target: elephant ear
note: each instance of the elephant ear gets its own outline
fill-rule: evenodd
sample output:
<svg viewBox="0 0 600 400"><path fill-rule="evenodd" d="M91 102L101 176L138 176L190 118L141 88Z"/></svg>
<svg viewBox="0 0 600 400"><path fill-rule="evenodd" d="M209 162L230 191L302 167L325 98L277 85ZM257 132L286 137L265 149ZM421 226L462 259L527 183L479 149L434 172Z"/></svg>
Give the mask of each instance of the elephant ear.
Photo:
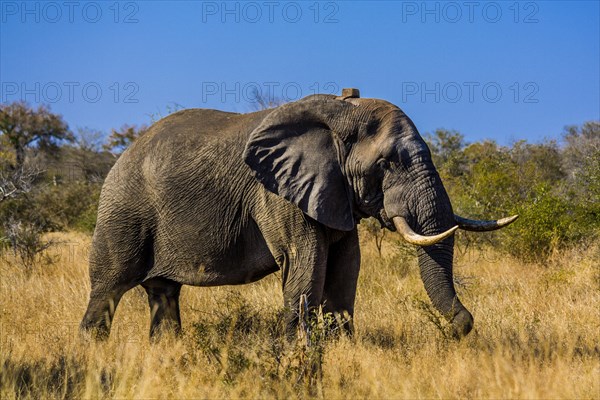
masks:
<svg viewBox="0 0 600 400"><path fill-rule="evenodd" d="M263 121L251 134L244 153L244 160L249 165L257 179L270 191L281 196L299 207L303 212L317 221L331 228L348 232L356 227L352 211L350 191L345 177L340 166L340 158L329 122L338 118L344 106L341 101L317 99L311 101L303 100L281 106L268 115Z"/></svg>

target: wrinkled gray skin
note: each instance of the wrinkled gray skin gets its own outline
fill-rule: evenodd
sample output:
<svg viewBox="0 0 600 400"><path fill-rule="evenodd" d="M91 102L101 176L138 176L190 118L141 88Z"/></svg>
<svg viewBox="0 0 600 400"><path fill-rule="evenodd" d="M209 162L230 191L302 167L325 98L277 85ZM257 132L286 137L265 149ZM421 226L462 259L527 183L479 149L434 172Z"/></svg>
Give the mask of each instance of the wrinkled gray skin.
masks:
<svg viewBox="0 0 600 400"><path fill-rule="evenodd" d="M181 285L209 286L247 284L281 269L284 302L289 309L290 327L296 324L300 296L307 293L310 308L322 304L325 311L346 317L345 328L350 330L361 258L356 225L362 217L374 216L388 229L395 230L391 218L402 215L416 232L427 235L440 233L455 225L451 203L433 164L430 152L411 120L397 106L381 100L316 95L273 109L243 115L199 108L180 111L157 122L122 155L108 175L102 191L90 258L91 296L81 327L107 337L117 303L126 291L141 284L147 291L151 313L151 337L166 326L180 330L179 295ZM473 326L473 317L459 300L453 285L453 236L435 245L417 249L421 276L433 305L450 321L457 336L467 335Z"/></svg>

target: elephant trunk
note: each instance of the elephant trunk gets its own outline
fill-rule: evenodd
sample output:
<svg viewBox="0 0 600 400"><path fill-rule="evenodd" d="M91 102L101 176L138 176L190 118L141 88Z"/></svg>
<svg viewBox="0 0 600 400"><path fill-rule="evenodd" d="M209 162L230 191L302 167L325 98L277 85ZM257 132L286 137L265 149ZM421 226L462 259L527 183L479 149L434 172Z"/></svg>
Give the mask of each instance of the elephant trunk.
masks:
<svg viewBox="0 0 600 400"><path fill-rule="evenodd" d="M473 326L473 318L469 311L464 307L458 298L454 287L452 267L453 265L453 245L454 239L451 237L440 243L430 246L418 248L418 257L421 277L425 287L426 291L434 306L452 325L453 335L456 337L461 337L467 335L471 330Z"/></svg>
<svg viewBox="0 0 600 400"><path fill-rule="evenodd" d="M431 246L423 246L418 248L418 257L421 277L425 288L434 306L452 325L454 336L459 337L467 335L473 327L473 317L460 301L455 290L453 277L454 237L451 236ZM421 185L417 185L418 190L414 193L415 224L422 234L433 235L446 231L456 224L450 200L438 174L430 169L426 173L424 179L420 180Z"/></svg>
<svg viewBox="0 0 600 400"><path fill-rule="evenodd" d="M473 327L473 318L469 311L464 307L458 298L454 287L453 274L454 238L452 234L457 227L450 200L438 174L432 164L420 166L420 171L416 172L411 180L413 189L403 197L400 185L390 188L384 197L386 214L391 215L397 229L400 233L403 228L410 233L402 235L405 239L415 235L419 237L437 238L430 242L424 240L420 242L413 240L408 241L418 245L418 257L421 277L426 291L434 306L452 325L454 336L459 337L467 335ZM407 205L403 209L402 204Z"/></svg>

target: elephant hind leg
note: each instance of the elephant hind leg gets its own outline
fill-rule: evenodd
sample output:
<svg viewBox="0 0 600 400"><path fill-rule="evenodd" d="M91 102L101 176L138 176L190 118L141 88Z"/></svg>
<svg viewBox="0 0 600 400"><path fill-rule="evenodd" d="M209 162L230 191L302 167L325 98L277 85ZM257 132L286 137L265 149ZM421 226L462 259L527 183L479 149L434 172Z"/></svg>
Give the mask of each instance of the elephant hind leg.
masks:
<svg viewBox="0 0 600 400"><path fill-rule="evenodd" d="M179 297L181 288L181 284L165 279L152 279L141 284L147 292L151 318L150 335L151 339L156 339L162 331L169 330L173 331L177 334L181 333L181 324L179 302Z"/></svg>
<svg viewBox="0 0 600 400"><path fill-rule="evenodd" d="M108 338L116 308L125 290L115 290L104 292L97 290L92 290L86 312L80 325L80 329L83 334L88 334L96 339L103 340Z"/></svg>

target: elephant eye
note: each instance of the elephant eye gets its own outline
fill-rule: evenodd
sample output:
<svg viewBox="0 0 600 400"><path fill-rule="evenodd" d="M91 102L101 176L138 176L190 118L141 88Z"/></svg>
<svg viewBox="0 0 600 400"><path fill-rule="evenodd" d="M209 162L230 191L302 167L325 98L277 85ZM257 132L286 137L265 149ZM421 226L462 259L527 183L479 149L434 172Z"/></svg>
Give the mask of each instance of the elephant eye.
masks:
<svg viewBox="0 0 600 400"><path fill-rule="evenodd" d="M390 165L389 161L383 158L377 161L378 168L385 170L389 169Z"/></svg>

